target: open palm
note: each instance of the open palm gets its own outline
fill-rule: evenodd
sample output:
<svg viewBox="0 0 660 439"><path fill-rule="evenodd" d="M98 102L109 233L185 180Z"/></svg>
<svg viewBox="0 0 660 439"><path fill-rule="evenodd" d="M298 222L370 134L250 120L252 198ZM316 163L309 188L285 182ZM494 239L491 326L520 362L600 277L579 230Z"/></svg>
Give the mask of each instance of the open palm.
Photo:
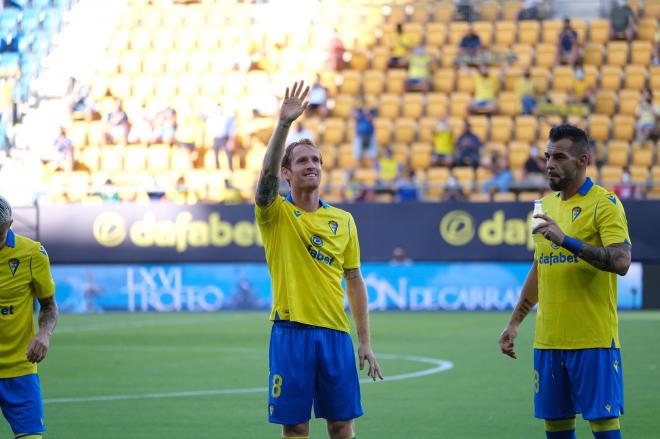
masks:
<svg viewBox="0 0 660 439"><path fill-rule="evenodd" d="M310 89L308 85L303 92L304 81L299 82L301 83L295 82L291 90L287 87L282 105L280 111L280 120L290 123L297 119L304 111L309 103L304 101Z"/></svg>

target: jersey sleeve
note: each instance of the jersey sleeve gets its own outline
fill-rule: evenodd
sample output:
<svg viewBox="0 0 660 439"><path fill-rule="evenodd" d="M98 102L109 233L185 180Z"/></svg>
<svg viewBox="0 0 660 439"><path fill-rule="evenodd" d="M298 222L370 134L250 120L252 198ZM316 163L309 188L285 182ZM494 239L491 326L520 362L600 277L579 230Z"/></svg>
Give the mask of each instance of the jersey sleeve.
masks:
<svg viewBox="0 0 660 439"><path fill-rule="evenodd" d="M348 214L349 219L348 230L349 236L348 243L344 252L344 261L343 270L360 268L360 253L359 242L356 225L352 215Z"/></svg>
<svg viewBox="0 0 660 439"><path fill-rule="evenodd" d="M608 194L605 198L600 201L597 208L596 217L596 221L598 230L603 246L607 246L626 242L630 244L631 242L628 231L627 221L624 209L619 199L613 194Z"/></svg>
<svg viewBox="0 0 660 439"><path fill-rule="evenodd" d="M55 292L55 285L51 274L49 258L47 253L43 245L37 243L31 256L30 264L30 268L32 276L32 285L33 291L39 299L43 299L53 296Z"/></svg>
<svg viewBox="0 0 660 439"><path fill-rule="evenodd" d="M255 204L255 215L258 225L268 225L272 224L276 222L280 212L282 205L281 200L282 196L277 196L273 202L269 205L265 207L260 206Z"/></svg>

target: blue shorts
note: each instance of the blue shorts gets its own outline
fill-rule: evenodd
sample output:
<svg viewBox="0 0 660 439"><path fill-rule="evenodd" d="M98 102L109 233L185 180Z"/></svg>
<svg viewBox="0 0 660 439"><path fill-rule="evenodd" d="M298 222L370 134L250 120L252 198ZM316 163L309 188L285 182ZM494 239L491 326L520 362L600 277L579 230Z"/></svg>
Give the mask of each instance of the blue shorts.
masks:
<svg viewBox="0 0 660 439"><path fill-rule="evenodd" d="M10 378L0 378L0 407L12 430L16 434L25 433L35 435L39 435L46 430L43 421L43 405L39 378L37 374L30 374L28 375Z"/></svg>
<svg viewBox="0 0 660 439"><path fill-rule="evenodd" d="M350 420L363 415L358 377L353 346L350 335L345 332L287 321L278 321L273 323L270 342L269 363L269 389L268 410L269 422L278 424L293 425L304 423L310 419L312 405L316 417L331 420Z"/></svg>
<svg viewBox="0 0 660 439"><path fill-rule="evenodd" d="M535 417L543 419L558 419L574 417L579 412L585 420L592 420L617 417L624 412L622 367L620 349L614 348L597 348L593 349L566 350L534 349L534 392Z"/></svg>

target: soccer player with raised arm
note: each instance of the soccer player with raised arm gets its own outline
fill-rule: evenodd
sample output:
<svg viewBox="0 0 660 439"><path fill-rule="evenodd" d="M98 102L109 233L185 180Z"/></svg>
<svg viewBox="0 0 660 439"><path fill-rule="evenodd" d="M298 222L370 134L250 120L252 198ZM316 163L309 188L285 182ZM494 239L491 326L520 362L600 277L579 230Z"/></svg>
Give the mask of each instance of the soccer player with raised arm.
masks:
<svg viewBox="0 0 660 439"><path fill-rule="evenodd" d="M11 229L12 221L12 210L6 199L0 196L0 407L12 430L16 439L41 438L44 431L42 398L36 364L44 359L48 351L50 337L56 325L58 312L54 296L55 288L50 271L49 258L43 246L25 237L15 234ZM38 334L34 334L33 312L35 295L40 305Z"/></svg>
<svg viewBox="0 0 660 439"><path fill-rule="evenodd" d="M256 193L256 218L262 236L273 289L273 305L270 317L273 323L270 342L268 415L270 422L283 425L282 437L303 439L308 437L312 405L316 416L326 419L330 439L355 439L353 420L363 414L358 377L348 318L344 310L344 291L342 287L342 276L346 278L346 292L359 339L358 355L361 370L368 361L368 375L374 379L383 377L371 347L369 330L367 292L360 270L360 253L356 225L350 213L329 205L320 199L319 191L322 171L322 160L319 150L310 140L304 139L285 146L285 140L291 124L302 114L307 105L305 99L310 89L301 82L286 90L277 125L268 145ZM278 195L280 175L290 184L290 195L283 197Z"/></svg>
<svg viewBox="0 0 660 439"><path fill-rule="evenodd" d="M532 308L538 303L534 341L534 396L535 416L544 420L547 439L575 439L575 417L578 412L589 422L596 439L621 439L619 419L624 410L622 373L617 312L617 275L626 275L631 262L631 246L624 209L614 194L595 184L585 175L589 161L588 140L584 131L571 125L561 125L551 129L546 151L547 171L550 188L554 191L542 199L543 213L534 217L544 220L532 230L546 238L537 240L533 264L524 283L519 301L499 341L501 352L515 359L514 343L519 325Z"/></svg>

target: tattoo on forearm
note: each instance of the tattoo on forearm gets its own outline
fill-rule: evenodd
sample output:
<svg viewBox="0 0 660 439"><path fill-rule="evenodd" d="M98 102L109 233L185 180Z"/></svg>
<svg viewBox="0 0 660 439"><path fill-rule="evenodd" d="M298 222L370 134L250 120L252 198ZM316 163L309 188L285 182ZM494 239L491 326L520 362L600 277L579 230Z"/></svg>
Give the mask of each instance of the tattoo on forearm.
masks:
<svg viewBox="0 0 660 439"><path fill-rule="evenodd" d="M57 323L58 315L58 310L57 305L53 297L49 298L40 300L40 309L38 321L40 330L46 331L47 334L51 335L53 332Z"/></svg>
<svg viewBox="0 0 660 439"><path fill-rule="evenodd" d="M259 180L256 192L255 198L256 204L263 207L268 205L276 198L278 193L279 181L277 176L270 174L262 173Z"/></svg>
<svg viewBox="0 0 660 439"><path fill-rule="evenodd" d="M357 267L356 269L351 269L345 270L345 276L346 280L351 280L356 278L360 275L360 271Z"/></svg>
<svg viewBox="0 0 660 439"><path fill-rule="evenodd" d="M519 306L517 310L514 315L514 317L518 323L522 323L522 322L529 312L530 312L534 305L531 301L525 298Z"/></svg>
<svg viewBox="0 0 660 439"><path fill-rule="evenodd" d="M630 264L631 259L630 246L624 243L605 247L594 247L586 245L581 249L578 256L596 268L605 271L625 275Z"/></svg>

